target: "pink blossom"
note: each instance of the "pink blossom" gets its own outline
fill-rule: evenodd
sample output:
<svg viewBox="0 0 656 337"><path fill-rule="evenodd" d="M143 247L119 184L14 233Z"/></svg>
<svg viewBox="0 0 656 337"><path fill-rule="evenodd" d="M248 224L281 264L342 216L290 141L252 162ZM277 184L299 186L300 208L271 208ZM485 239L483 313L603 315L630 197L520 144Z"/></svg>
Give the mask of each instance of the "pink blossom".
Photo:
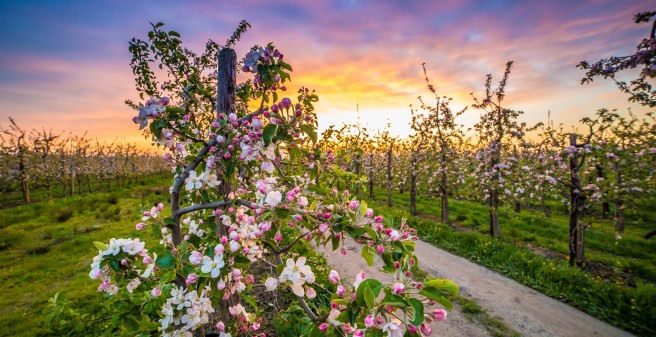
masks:
<svg viewBox="0 0 656 337"><path fill-rule="evenodd" d="M447 319L447 314L448 314L447 310L443 309L435 309L432 313L433 318L437 321L443 321Z"/></svg>
<svg viewBox="0 0 656 337"><path fill-rule="evenodd" d="M372 328L375 324L375 320L373 316L371 315L369 315L365 317L364 322L366 328Z"/></svg>
<svg viewBox="0 0 656 337"><path fill-rule="evenodd" d="M430 336L432 332L432 328L428 324L424 323L422 325L421 323L420 329L423 335L428 336Z"/></svg>
<svg viewBox="0 0 656 337"><path fill-rule="evenodd" d="M160 287L156 287L151 290L150 294L155 297L159 297L161 295L161 291L162 292Z"/></svg>
<svg viewBox="0 0 656 337"><path fill-rule="evenodd" d="M401 283L396 283L392 285L392 292L394 292L396 294L402 294L405 289L405 285Z"/></svg>
<svg viewBox="0 0 656 337"><path fill-rule="evenodd" d="M335 284L339 282L340 281L340 277L337 271L335 270L331 270L329 274L328 278L330 282Z"/></svg>

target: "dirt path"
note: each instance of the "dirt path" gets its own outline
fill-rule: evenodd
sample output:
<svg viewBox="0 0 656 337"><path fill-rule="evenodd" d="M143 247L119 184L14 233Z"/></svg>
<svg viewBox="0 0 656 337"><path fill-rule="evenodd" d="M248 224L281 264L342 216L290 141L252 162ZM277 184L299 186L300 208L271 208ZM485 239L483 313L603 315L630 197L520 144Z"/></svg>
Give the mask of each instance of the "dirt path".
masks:
<svg viewBox="0 0 656 337"><path fill-rule="evenodd" d="M421 241L417 241L415 251L420 263L420 268L433 277L447 278L457 283L460 289L460 294L474 300L492 316L502 317L505 323L523 336L545 336L549 337L570 336L574 337L601 336L623 337L632 335L597 319L554 299L550 298L516 282L458 256L454 255ZM364 271L366 275L384 280L391 280L391 275L380 272L378 267L383 263L377 259L375 267L369 267L359 254L360 246L351 240L346 243L347 255L341 255L339 251L328 251L320 249L328 259L328 263L344 277L353 278L357 272ZM433 325L434 336L488 336L491 334L480 323L472 322L463 315L456 306L445 321Z"/></svg>

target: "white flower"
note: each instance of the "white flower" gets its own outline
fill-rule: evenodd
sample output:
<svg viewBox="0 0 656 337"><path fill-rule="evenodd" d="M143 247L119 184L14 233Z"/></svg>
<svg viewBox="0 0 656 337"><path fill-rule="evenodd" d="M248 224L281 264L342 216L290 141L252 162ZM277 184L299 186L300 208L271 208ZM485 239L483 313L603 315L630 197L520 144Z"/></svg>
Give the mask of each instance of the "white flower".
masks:
<svg viewBox="0 0 656 337"><path fill-rule="evenodd" d="M191 170L193 171L190 171L189 175L185 180L185 189L189 191L195 189L199 189L202 185L202 178L203 180L204 173L199 177L196 172L197 171Z"/></svg>
<svg viewBox="0 0 656 337"><path fill-rule="evenodd" d="M305 197L301 197L298 199L298 203L301 208L306 207L308 204L308 199Z"/></svg>
<svg viewBox="0 0 656 337"><path fill-rule="evenodd" d="M274 164L270 161L264 161L261 165L261 169L264 171L268 173L273 173L275 169L275 168Z"/></svg>
<svg viewBox="0 0 656 337"><path fill-rule="evenodd" d="M257 146L262 154L266 156L269 160L275 160L276 158L275 151L277 147L273 142L265 149L263 149L258 143L258 146Z"/></svg>
<svg viewBox="0 0 656 337"><path fill-rule="evenodd" d="M210 273L212 278L215 278L219 276L221 268L225 266L223 259L223 254L216 254L213 259L207 256L203 256L203 264L200 270L204 273Z"/></svg>
<svg viewBox="0 0 656 337"><path fill-rule="evenodd" d="M139 238L129 242L123 247L123 251L131 255L134 255L140 252L145 246L145 242L140 242Z"/></svg>
<svg viewBox="0 0 656 337"><path fill-rule="evenodd" d="M294 294L298 296L304 296L305 292L303 286L306 283L313 283L315 279L315 276L310 266L305 265L306 257L300 256L295 263L291 258L286 261L286 266L283 270L278 281L283 282L289 281L293 283L291 287Z"/></svg>
<svg viewBox="0 0 656 337"><path fill-rule="evenodd" d="M390 322L383 326L382 331L388 333L388 337L401 337L404 335L403 334L399 326L394 323Z"/></svg>
<svg viewBox="0 0 656 337"><path fill-rule="evenodd" d="M136 289L139 285L141 282L139 278L137 277L131 280L130 280L126 287L129 293L133 293L134 289Z"/></svg>
<svg viewBox="0 0 656 337"><path fill-rule="evenodd" d="M278 280L274 278L270 277L265 281L264 285L265 284L267 291L272 291L276 289L278 285Z"/></svg>
<svg viewBox="0 0 656 337"><path fill-rule="evenodd" d="M265 201L268 205L272 207L276 207L281 201L282 199L282 195L279 191L275 190L274 191L270 191L267 195L265 199Z"/></svg>

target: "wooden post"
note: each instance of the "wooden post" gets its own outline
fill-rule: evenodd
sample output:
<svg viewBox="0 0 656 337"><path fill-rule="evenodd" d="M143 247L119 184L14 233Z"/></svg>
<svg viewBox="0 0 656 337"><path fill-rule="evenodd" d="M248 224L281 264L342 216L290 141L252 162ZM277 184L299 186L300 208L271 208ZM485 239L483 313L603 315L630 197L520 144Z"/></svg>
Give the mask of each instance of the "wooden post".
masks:
<svg viewBox="0 0 656 337"><path fill-rule="evenodd" d="M218 53L217 100L216 114L218 120L223 112L226 116L232 113L236 113L236 78L237 56L235 50L228 48L224 48ZM227 323L231 318L229 311L229 307L239 303L239 295L236 293L225 300L221 300L216 310L217 320ZM230 177L226 180L221 174L218 178L222 181L217 187L219 194L223 196L225 201L231 191L231 184ZM219 217L216 217L216 233L217 237L227 236L228 234L226 226L224 226Z"/></svg>

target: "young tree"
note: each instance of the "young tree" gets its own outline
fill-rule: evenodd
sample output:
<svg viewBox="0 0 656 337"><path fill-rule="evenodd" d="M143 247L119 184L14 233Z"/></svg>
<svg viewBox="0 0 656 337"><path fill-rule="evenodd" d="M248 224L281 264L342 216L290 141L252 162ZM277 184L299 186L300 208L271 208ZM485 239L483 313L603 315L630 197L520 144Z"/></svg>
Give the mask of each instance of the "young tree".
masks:
<svg viewBox="0 0 656 337"><path fill-rule="evenodd" d="M411 270L416 263L413 253L415 234L403 221L398 229L390 228L363 202L336 188L325 195L320 194L332 172L322 171L325 154L317 147L316 120L313 104L319 98L308 89L300 88L295 104L287 97L277 100L290 76L291 67L273 44L254 48L244 57L242 71L253 75L253 80L236 85L237 60L235 52L230 47L249 26L244 22L223 47L210 42L204 55L211 55L218 49L218 91L207 87L201 68L210 62L181 47L178 33L161 31L162 24L153 25L148 41L132 40L133 70L138 75L137 87L154 96L159 85L148 69L155 59L176 78L166 87L180 92L174 100L164 96L151 98L143 105L131 104L140 110L134 120L155 142L168 149L167 157L174 173L169 217L165 216L163 203L147 210L137 228L152 226L154 233L161 234L162 253L149 253L141 239L112 239L109 244L96 242L99 252L91 266L90 278L103 280L99 289L117 304L112 319L134 334L158 331L165 336L185 336L218 330L221 336L243 334L263 336L252 296L263 289L293 294L312 324L309 336L363 335L365 328L380 336L384 333L399 337L403 326L410 336L431 335L429 322L445 317L437 308L430 315L427 308L436 301L451 308L447 298L456 295L457 287L448 280L429 280L421 284L411 280ZM339 249L346 235L365 243L360 253L371 266L377 253L381 256L386 270L394 273L395 281L387 284L358 274L354 287L343 282L335 270L326 276L315 272L304 256L292 250L301 239ZM272 267L270 276L256 274L250 267L257 262ZM324 292L333 304L329 306L310 305L317 299L317 292Z"/></svg>
<svg viewBox="0 0 656 337"><path fill-rule="evenodd" d="M489 204L489 228L491 236L496 238L501 236L498 212L500 195L500 190L504 181L503 172L510 167L508 163L504 162L502 156L508 149L508 139L512 138L519 139L523 138L526 127L525 123L518 123L517 119L523 112L503 108L502 103L505 97L505 91L513 62L511 61L506 64L504 75L495 91L491 89L492 76L488 73L485 85L485 96L480 100L472 95L474 102L473 107L484 111L475 127L480 147L476 158L480 160L477 173L480 178L480 182Z"/></svg>

